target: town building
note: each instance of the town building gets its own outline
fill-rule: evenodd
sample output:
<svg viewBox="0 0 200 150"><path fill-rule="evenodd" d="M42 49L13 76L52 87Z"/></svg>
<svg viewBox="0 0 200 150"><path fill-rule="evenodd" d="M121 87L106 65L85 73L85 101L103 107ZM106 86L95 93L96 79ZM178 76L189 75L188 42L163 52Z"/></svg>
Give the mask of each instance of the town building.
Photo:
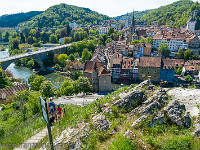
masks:
<svg viewBox="0 0 200 150"><path fill-rule="evenodd" d="M112 55L109 60L110 64L111 71L112 77L112 82L116 83L114 82L119 82L120 80L121 66L123 57L122 54L121 54L116 53Z"/></svg>
<svg viewBox="0 0 200 150"><path fill-rule="evenodd" d="M110 26L107 26L103 27L105 26L100 26L98 30L99 30L99 35L106 34L108 33Z"/></svg>
<svg viewBox="0 0 200 150"><path fill-rule="evenodd" d="M162 61L160 73L160 79L161 81L165 81L173 83L174 79L175 69L175 63L173 59L162 59Z"/></svg>
<svg viewBox="0 0 200 150"><path fill-rule="evenodd" d="M138 76L138 65L139 61L138 59L134 60L133 58L124 57L126 58L123 58L121 66L120 81L121 83L125 83L127 84L131 83L136 80L137 80Z"/></svg>
<svg viewBox="0 0 200 150"><path fill-rule="evenodd" d="M192 31L194 34L196 23L195 19L193 18L193 14L192 17L187 21L187 25L186 29L189 31Z"/></svg>
<svg viewBox="0 0 200 150"><path fill-rule="evenodd" d="M75 22L73 22L69 24L69 27L73 29L79 27L83 26L81 25L83 24L78 24Z"/></svg>
<svg viewBox="0 0 200 150"><path fill-rule="evenodd" d="M191 48L191 49L195 48L199 48L200 47L200 43L199 38L191 31L187 31L187 30L184 32L177 32L179 31L174 32L170 32L157 34L153 36L154 41L153 43L153 47L157 49L158 49L160 44L163 43L165 43L169 45L170 51L177 52L179 48L186 49Z"/></svg>
<svg viewBox="0 0 200 150"><path fill-rule="evenodd" d="M134 58L139 59L139 57L148 56L150 56L152 51L152 45L147 43L138 43L134 44L134 56L133 54Z"/></svg>
<svg viewBox="0 0 200 150"><path fill-rule="evenodd" d="M87 61L85 64L83 74L83 76L88 78L91 85L92 85L94 93L95 92L107 92L112 91L111 78L111 74L107 71L106 66L107 65L103 62Z"/></svg>
<svg viewBox="0 0 200 150"><path fill-rule="evenodd" d="M161 62L161 57L140 57L139 60L138 72L138 76L139 80L148 80L146 79L150 78L152 82L160 82L160 78Z"/></svg>
<svg viewBox="0 0 200 150"><path fill-rule="evenodd" d="M4 100L11 96L16 95L18 91L19 92L20 92L28 89L28 85L26 84L20 84L15 86L14 86L0 89L0 100Z"/></svg>

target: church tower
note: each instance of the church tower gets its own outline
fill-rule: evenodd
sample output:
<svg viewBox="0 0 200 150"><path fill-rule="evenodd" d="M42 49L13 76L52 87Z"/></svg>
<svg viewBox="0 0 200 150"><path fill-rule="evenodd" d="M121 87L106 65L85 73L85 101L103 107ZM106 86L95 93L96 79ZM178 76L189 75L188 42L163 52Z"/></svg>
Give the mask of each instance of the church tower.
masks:
<svg viewBox="0 0 200 150"><path fill-rule="evenodd" d="M130 31L132 35L135 31L135 23L134 14L134 10L133 8L133 13L132 18L130 30Z"/></svg>
<svg viewBox="0 0 200 150"><path fill-rule="evenodd" d="M196 22L194 18L193 17L193 13L192 16L187 22L187 27L185 28L189 31L192 31L194 33L195 28L196 24Z"/></svg>

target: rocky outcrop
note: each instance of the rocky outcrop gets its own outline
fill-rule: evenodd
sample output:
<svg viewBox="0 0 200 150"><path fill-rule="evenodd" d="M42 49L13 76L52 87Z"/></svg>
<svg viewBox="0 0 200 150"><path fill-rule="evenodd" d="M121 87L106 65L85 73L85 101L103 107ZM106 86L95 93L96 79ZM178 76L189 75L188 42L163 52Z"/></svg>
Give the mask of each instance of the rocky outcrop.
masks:
<svg viewBox="0 0 200 150"><path fill-rule="evenodd" d="M148 116L144 115L142 116L133 122L132 127L138 127L138 125L142 122L144 122L147 117Z"/></svg>
<svg viewBox="0 0 200 150"><path fill-rule="evenodd" d="M180 103L176 100L174 101L170 101L167 107L164 108L164 110L167 115L173 123L175 123L180 126L181 126L183 125L181 120L182 118L182 111L180 105Z"/></svg>
<svg viewBox="0 0 200 150"><path fill-rule="evenodd" d="M151 127L152 127L158 124L163 124L165 120L164 114L160 113L157 113L159 114L155 116L154 119L153 118L149 124Z"/></svg>
<svg viewBox="0 0 200 150"><path fill-rule="evenodd" d="M195 127L193 134L195 136L200 137L200 124L196 124Z"/></svg>
<svg viewBox="0 0 200 150"><path fill-rule="evenodd" d="M132 138L133 140L136 136L133 131L129 130L127 130L124 134L124 138L128 138L132 140Z"/></svg>
<svg viewBox="0 0 200 150"><path fill-rule="evenodd" d="M141 103L146 99L146 95L145 95L144 91L136 89L132 91L127 93L124 93L122 97L121 95L121 99L116 101L113 105L116 105L119 109L121 108L125 108L126 110L130 109L131 110L136 107L137 107L137 104Z"/></svg>
<svg viewBox="0 0 200 150"><path fill-rule="evenodd" d="M93 123L96 128L97 129L101 131L106 131L109 127L110 129L110 123L106 118L104 115L100 114L98 114L98 115L93 117Z"/></svg>
<svg viewBox="0 0 200 150"><path fill-rule="evenodd" d="M166 91L161 88L159 88L152 97L151 97L147 100L143 102L143 104L139 107L138 107L131 112L132 115L135 115L135 113L138 113L142 115L153 114L156 109L157 111L164 107L165 104L167 104L168 97Z"/></svg>

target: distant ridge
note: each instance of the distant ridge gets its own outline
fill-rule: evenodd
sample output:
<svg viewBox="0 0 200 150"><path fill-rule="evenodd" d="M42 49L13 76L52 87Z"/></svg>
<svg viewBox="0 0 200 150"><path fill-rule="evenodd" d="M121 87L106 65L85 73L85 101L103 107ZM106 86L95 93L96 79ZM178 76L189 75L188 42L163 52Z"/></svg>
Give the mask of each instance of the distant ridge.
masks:
<svg viewBox="0 0 200 150"><path fill-rule="evenodd" d="M84 8L71 5L66 5L68 4L60 3L62 4L52 6L50 7L42 13L36 16L29 21L24 23L21 23L20 26L23 27L33 28L37 27L42 28L44 27L48 28L59 27L64 27L67 23L74 22L85 25L90 23L94 24L103 20L111 19L110 18L110 17L98 13L98 12L90 10L89 8Z"/></svg>
<svg viewBox="0 0 200 150"><path fill-rule="evenodd" d="M16 26L20 23L22 22L29 21L31 18L36 16L37 15L41 14L44 11L32 11L25 13L9 14L8 14L0 16L0 27L12 27Z"/></svg>

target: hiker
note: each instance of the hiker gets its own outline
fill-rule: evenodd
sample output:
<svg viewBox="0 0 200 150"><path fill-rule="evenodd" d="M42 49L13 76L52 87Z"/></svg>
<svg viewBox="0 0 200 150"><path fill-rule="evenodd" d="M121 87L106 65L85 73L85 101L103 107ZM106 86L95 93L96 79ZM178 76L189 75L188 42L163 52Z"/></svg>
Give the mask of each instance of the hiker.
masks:
<svg viewBox="0 0 200 150"><path fill-rule="evenodd" d="M51 96L49 99L50 101L48 107L48 111L50 115L50 124L54 123L55 118L57 120L56 108L56 104L53 102L53 98Z"/></svg>
<svg viewBox="0 0 200 150"><path fill-rule="evenodd" d="M58 107L56 109L58 114L59 120L61 118L62 114L62 107L60 107L60 104L57 104Z"/></svg>

